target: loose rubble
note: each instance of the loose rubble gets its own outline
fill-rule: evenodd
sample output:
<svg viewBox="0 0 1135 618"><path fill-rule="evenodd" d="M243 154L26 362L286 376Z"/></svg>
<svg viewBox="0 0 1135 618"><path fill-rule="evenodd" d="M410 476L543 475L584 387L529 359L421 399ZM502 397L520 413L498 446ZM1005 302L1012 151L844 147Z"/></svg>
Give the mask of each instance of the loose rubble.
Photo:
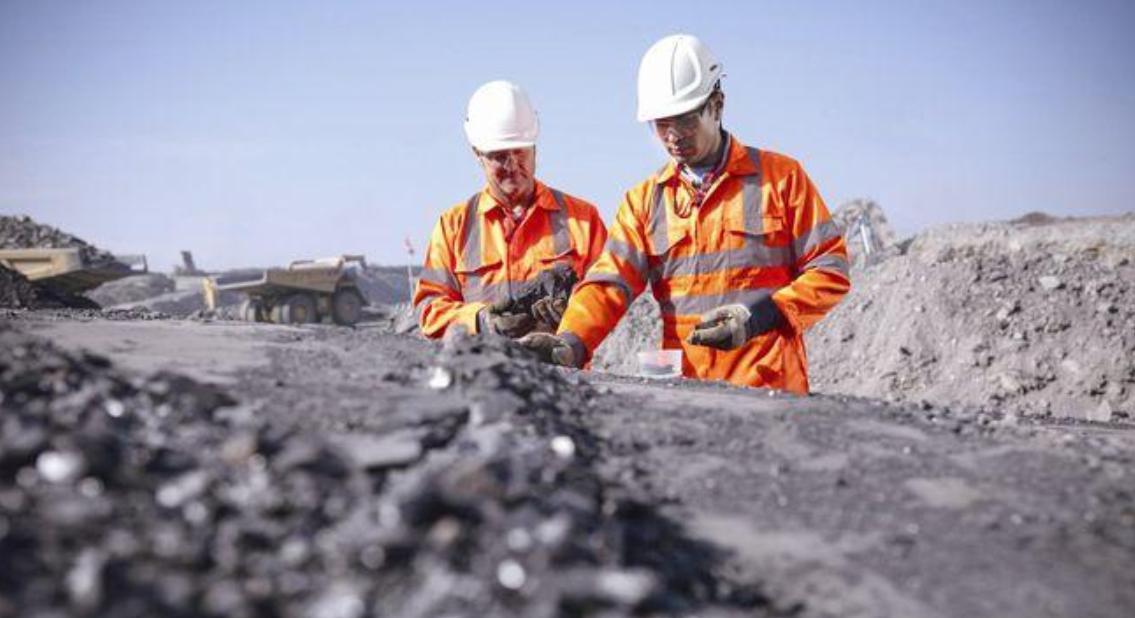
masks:
<svg viewBox="0 0 1135 618"><path fill-rule="evenodd" d="M596 392L530 360L504 341L452 340L433 369L451 377L436 390L456 390L468 404L430 417L393 415L384 433L317 432L254 415L223 391L169 373L133 377L117 371L104 357L69 354L0 322L0 506L0 553L11 558L0 563L0 615L76 613L122 616L387 616L546 616L670 611L712 604L754 608L762 602L757 592L722 584L712 569L718 551L686 538L678 525L661 517L631 489L601 479L595 467L597 439L580 419ZM433 396L413 367L400 377L424 399Z"/></svg>
<svg viewBox="0 0 1135 618"><path fill-rule="evenodd" d="M901 244L901 251L867 268L854 270L852 292L807 335L813 390L908 401L929 400L936 403L992 407L1008 412L1106 421L1135 413L1135 215L1105 219L1056 219L1034 216L1017 222L955 225L933 229Z"/></svg>

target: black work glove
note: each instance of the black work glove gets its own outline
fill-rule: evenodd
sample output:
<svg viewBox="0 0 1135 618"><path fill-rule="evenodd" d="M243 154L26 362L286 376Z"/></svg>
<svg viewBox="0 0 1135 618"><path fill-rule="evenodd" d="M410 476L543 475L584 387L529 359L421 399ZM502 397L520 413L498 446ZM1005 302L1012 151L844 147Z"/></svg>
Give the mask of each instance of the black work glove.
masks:
<svg viewBox="0 0 1135 618"><path fill-rule="evenodd" d="M725 350L736 349L755 336L777 328L783 323L784 317L770 296L760 299L752 309L741 304L731 304L718 307L702 315L700 322L687 338L687 343Z"/></svg>

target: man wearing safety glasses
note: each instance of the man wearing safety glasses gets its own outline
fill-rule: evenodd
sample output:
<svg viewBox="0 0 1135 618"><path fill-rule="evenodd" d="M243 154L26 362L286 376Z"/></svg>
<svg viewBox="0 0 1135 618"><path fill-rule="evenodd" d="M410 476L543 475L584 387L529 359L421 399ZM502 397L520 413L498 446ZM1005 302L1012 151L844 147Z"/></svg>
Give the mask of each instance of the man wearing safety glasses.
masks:
<svg viewBox="0 0 1135 618"><path fill-rule="evenodd" d="M662 312L662 348L682 350L684 376L807 393L808 385L803 333L840 300L850 287L846 246L816 189L798 162L780 154L749 147L721 127L726 95L721 89L722 66L697 37L673 34L658 41L644 54L638 74L638 120L648 122L671 159L663 168L627 192L614 220L604 251L571 297L556 335L535 332L519 341L554 363L581 367L628 309L631 303L649 284Z"/></svg>
<svg viewBox="0 0 1135 618"><path fill-rule="evenodd" d="M487 182L479 192L443 213L431 236L413 302L423 334L437 339L456 326L470 333L492 333L515 338L535 330L553 332L559 324L566 303L563 298L542 297L528 308L515 303L515 293L524 283L557 264L567 264L581 277L600 254L607 235L599 213L591 204L545 185L535 178L537 115L525 92L507 81L492 81L481 86L469 100L464 131Z"/></svg>

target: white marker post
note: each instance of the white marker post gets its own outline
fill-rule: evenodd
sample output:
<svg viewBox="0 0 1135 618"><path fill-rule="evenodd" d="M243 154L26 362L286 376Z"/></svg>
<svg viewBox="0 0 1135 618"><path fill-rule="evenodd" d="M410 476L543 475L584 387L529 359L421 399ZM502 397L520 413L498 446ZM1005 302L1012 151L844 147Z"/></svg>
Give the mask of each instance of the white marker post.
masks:
<svg viewBox="0 0 1135 618"><path fill-rule="evenodd" d="M407 275L409 286L409 303L413 305L413 300L415 285L412 269L413 260L415 253L413 246L408 236L404 238L404 246L410 259L407 264Z"/></svg>

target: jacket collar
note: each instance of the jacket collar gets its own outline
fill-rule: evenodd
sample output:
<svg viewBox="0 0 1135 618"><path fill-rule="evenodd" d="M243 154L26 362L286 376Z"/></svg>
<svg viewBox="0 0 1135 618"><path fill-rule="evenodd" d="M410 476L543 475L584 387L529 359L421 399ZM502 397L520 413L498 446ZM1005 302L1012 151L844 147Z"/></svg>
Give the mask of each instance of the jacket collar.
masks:
<svg viewBox="0 0 1135 618"><path fill-rule="evenodd" d="M549 188L538 180L534 180L534 190L533 205L537 207L552 211L561 209ZM478 200L478 214L484 215L494 210L504 210L504 206L494 198L486 184L480 192Z"/></svg>
<svg viewBox="0 0 1135 618"><path fill-rule="evenodd" d="M759 172L749 156L746 145L726 131L725 136L727 143L726 159L722 172L731 176L742 176L754 174ZM678 175L678 166L672 159L656 174L655 184L665 184Z"/></svg>

